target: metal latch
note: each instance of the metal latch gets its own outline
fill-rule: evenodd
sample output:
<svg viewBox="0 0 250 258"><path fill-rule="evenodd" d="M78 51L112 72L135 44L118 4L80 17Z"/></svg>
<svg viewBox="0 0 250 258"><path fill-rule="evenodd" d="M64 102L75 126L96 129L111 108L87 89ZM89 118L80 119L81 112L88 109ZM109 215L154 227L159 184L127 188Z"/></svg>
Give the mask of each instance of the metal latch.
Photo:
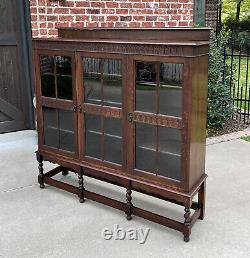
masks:
<svg viewBox="0 0 250 258"><path fill-rule="evenodd" d="M128 114L128 120L129 122L133 122L133 113L131 112L129 113Z"/></svg>

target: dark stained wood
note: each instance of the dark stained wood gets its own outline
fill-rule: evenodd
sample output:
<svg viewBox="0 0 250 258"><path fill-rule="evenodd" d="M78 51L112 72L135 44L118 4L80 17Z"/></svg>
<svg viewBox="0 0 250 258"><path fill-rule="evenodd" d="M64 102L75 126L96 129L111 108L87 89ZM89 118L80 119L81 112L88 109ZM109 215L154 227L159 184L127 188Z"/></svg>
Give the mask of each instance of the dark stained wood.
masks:
<svg viewBox="0 0 250 258"><path fill-rule="evenodd" d="M205 206L206 190L206 181L204 181L204 182L201 186L198 193L198 203L200 210L200 212L199 219L203 220L205 216Z"/></svg>
<svg viewBox="0 0 250 258"><path fill-rule="evenodd" d="M35 70L38 127L39 139L38 152L44 160L59 164L59 167L43 175L41 160L39 162L40 176L39 182L49 184L77 195L80 202L90 199L123 211L124 211L129 221L133 214L177 230L183 233L185 242L189 241L192 227L197 219L203 219L205 212L205 184L206 180L205 167L205 132L206 122L207 88L208 50L209 29L127 29L65 30L59 30L60 39L37 39L33 41L33 57ZM135 75L136 61L155 62L159 72L161 63L182 64L182 79L180 87L182 88L182 114L178 117L160 114L158 105L156 114L136 110ZM180 178L176 179L136 169L135 164L135 152L136 142L135 123L154 125L157 129L156 137L159 137L158 128L171 128L181 130ZM82 57L87 57L122 60L122 108L85 103L84 99L83 64ZM102 160L104 156L104 130L101 130L101 137L100 146L102 150L102 159L85 156L86 143L84 114L94 114L102 117L101 129L104 129L104 117L121 119L122 125L122 141L123 159L122 164L116 164ZM39 55L55 55L70 56L72 60L73 94L73 101L43 97L41 92ZM56 108L74 111L74 129L76 146L74 153L46 146L44 142L43 115L42 107ZM183 223L134 207L132 203L132 191L136 191L183 206L185 210ZM120 186L126 189L126 204L91 192L84 188L84 176L90 177ZM78 173L79 188L51 179L54 175L63 171L63 169ZM160 99L160 76L158 71L157 79L156 102ZM193 198L198 193L198 202L194 202ZM156 143L156 150L160 150L160 144ZM190 209L194 209L195 213L191 216ZM100 90L103 92L103 85Z"/></svg>
<svg viewBox="0 0 250 258"><path fill-rule="evenodd" d="M138 216L156 223L160 224L178 231L182 232L184 227L183 224L183 223L176 221L172 219L167 218L151 212L138 208L134 207L132 209L132 214Z"/></svg>
<svg viewBox="0 0 250 258"><path fill-rule="evenodd" d="M87 28L82 29L66 28L59 28L58 33L59 37L73 39L71 38L80 39L92 39L97 40L104 39L108 39L115 40L113 39L124 40L143 41L147 40L162 41L205 41L209 38L210 30L209 28L155 28L157 29L151 28L93 28L95 29Z"/></svg>

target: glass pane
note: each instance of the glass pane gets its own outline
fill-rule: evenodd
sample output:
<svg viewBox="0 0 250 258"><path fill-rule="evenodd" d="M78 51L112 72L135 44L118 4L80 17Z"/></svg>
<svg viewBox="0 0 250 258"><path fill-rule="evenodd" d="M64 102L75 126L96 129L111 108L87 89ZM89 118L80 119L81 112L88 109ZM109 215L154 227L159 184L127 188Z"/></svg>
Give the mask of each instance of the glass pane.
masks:
<svg viewBox="0 0 250 258"><path fill-rule="evenodd" d="M59 148L59 141L58 126L57 113L57 109L43 107L43 111L44 135L44 144L51 147L58 148Z"/></svg>
<svg viewBox="0 0 250 258"><path fill-rule="evenodd" d="M145 124L140 123L136 123L136 150L135 167L138 169L147 171L151 172L155 172L156 158L156 126Z"/></svg>
<svg viewBox="0 0 250 258"><path fill-rule="evenodd" d="M42 96L55 98L56 96L55 89L55 85L54 66L54 57L52 56L40 56L40 64L41 80L41 84Z"/></svg>
<svg viewBox="0 0 250 258"><path fill-rule="evenodd" d="M172 116L181 117L182 115L182 82L183 66L182 64L162 63L160 67L160 85L159 92L160 90L159 97L159 112L160 114L164 114Z"/></svg>
<svg viewBox="0 0 250 258"><path fill-rule="evenodd" d="M148 112L156 113L157 109L156 96L156 66L154 63L144 62L136 62L136 110Z"/></svg>
<svg viewBox="0 0 250 258"><path fill-rule="evenodd" d="M72 66L70 57L56 56L56 64L57 84L57 88L58 96L56 96L60 99L66 99L71 100L73 99L72 88L72 70L71 66Z"/></svg>
<svg viewBox="0 0 250 258"><path fill-rule="evenodd" d="M61 75L70 75L71 77L72 73L72 69L71 58L69 57L59 56L54 57L56 58L56 74Z"/></svg>
<svg viewBox="0 0 250 258"><path fill-rule="evenodd" d="M108 59L103 61L103 81L104 101L104 105L117 107L121 107L122 105L122 78L121 73L122 75L121 66L121 61L119 60L114 60Z"/></svg>
<svg viewBox="0 0 250 258"><path fill-rule="evenodd" d="M101 116L97 115L95 115L85 114L85 155L88 156L96 158L101 159L101 139L102 135L101 128Z"/></svg>
<svg viewBox="0 0 250 258"><path fill-rule="evenodd" d="M104 160L109 161L115 163L122 164L122 124L120 119L109 118L105 118L105 124L104 145Z"/></svg>
<svg viewBox="0 0 250 258"><path fill-rule="evenodd" d="M90 103L102 105L102 97L101 76L101 59L91 58L83 58L84 66L84 72L83 76L84 82L85 102Z"/></svg>
<svg viewBox="0 0 250 258"><path fill-rule="evenodd" d="M57 81L58 97L59 99L63 99L72 100L73 99L72 88L72 78L71 76L59 75L58 77L57 75Z"/></svg>
<svg viewBox="0 0 250 258"><path fill-rule="evenodd" d="M180 180L181 172L181 131L176 129L159 127L158 129L159 135L159 146L158 167L158 174L159 174L166 177L172 178L178 180Z"/></svg>
<svg viewBox="0 0 250 258"><path fill-rule="evenodd" d="M73 114L73 112L72 111L64 110L60 110L59 108L59 143L60 141L59 147L60 149L73 152L75 151L74 134Z"/></svg>

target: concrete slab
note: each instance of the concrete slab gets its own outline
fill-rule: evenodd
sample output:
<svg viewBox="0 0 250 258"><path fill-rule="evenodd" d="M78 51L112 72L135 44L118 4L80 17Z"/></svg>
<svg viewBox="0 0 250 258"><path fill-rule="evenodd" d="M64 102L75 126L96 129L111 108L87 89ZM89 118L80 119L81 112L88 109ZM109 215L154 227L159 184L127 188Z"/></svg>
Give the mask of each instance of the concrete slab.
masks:
<svg viewBox="0 0 250 258"><path fill-rule="evenodd" d="M207 197L207 212L205 220L197 222L192 231L190 243L183 243L182 235L178 232L136 217L130 222L126 221L124 214L111 208L87 200L84 204L80 204L75 196L48 186L42 191L37 184L37 164L34 153L36 149L36 133L31 131L25 131L10 134L0 135L0 160L1 164L0 179L0 256L5 258L28 257L126 257L209 257L249 257L250 244L248 240L250 228L248 218L250 211L250 166L249 157L250 143L239 140L207 146L207 164L206 169L208 174ZM166 215L181 219L183 218L183 209L159 200L137 193L133 193L133 200L136 205ZM120 228L126 229L133 228L149 228L150 232L145 244L140 244L135 240L105 240L102 235L103 228L114 229L114 224L118 224ZM103 184L96 180L86 178L86 188L114 197L120 200L124 200L124 190L108 184ZM60 175L57 177L78 184L74 173L64 178ZM48 162L46 170L52 166Z"/></svg>

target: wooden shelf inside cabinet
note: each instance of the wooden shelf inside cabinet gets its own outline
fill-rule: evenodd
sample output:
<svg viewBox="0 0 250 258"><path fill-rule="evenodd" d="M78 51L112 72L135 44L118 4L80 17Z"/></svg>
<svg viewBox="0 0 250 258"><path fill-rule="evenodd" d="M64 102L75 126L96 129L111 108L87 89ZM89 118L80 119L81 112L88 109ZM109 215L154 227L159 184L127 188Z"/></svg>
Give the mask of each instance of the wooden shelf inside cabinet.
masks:
<svg viewBox="0 0 250 258"><path fill-rule="evenodd" d="M185 241L189 241L191 229L197 219L203 219L205 212L205 154L206 122L209 28L130 29L114 29L110 28L82 29L61 28L58 32L59 37L52 39L33 39L33 52L35 71L38 129L38 143L37 159L39 163L39 174L38 179L41 188L48 184L78 195L80 202L90 199L124 211L129 221L133 214L177 230L183 233ZM184 218L182 222L167 218L136 207L132 203L132 191L136 191L180 205L184 206ZM91 177L126 188L126 202L123 203L89 191L84 186L84 177ZM56 174L61 173L66 176L70 170L78 175L79 188L53 179ZM44 173L43 160L57 163L59 167ZM198 194L198 202L193 201L194 196ZM195 209L192 217L189 209Z"/></svg>

